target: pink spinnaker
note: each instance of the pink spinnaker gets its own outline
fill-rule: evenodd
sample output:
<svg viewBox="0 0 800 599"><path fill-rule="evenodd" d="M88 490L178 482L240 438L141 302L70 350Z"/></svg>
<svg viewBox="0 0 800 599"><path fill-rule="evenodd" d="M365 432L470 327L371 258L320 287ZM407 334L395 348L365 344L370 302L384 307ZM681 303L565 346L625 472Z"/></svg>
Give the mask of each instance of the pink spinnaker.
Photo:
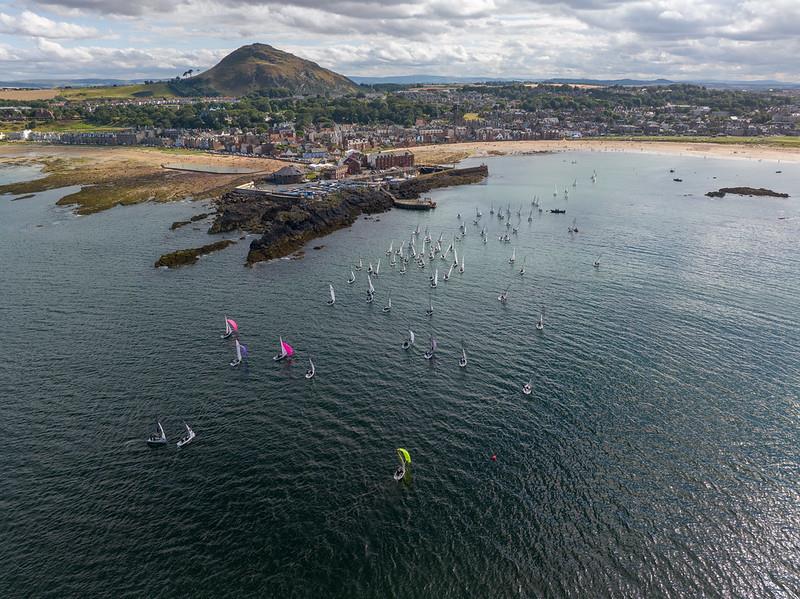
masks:
<svg viewBox="0 0 800 599"><path fill-rule="evenodd" d="M234 320L230 319L226 319L227 323L230 325L233 330L234 331L238 331L238 326L236 322Z"/></svg>
<svg viewBox="0 0 800 599"><path fill-rule="evenodd" d="M284 353L287 357L291 357L293 355L294 351L292 347L287 343L282 341L282 348Z"/></svg>

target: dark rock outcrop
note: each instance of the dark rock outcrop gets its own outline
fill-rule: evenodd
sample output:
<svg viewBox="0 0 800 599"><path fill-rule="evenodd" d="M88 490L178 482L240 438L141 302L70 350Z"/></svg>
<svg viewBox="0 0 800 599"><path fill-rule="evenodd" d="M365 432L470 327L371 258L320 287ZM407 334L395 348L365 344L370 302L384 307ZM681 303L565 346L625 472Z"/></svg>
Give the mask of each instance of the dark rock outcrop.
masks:
<svg viewBox="0 0 800 599"><path fill-rule="evenodd" d="M292 254L310 240L351 225L359 215L385 212L392 207L396 198L406 199L417 198L422 193L437 188L479 182L489 173L486 166L461 169L452 169L404 181L392 188L391 192L381 188L362 187L339 190L322 199L306 199L262 192L235 190L222 197L218 202L216 217L209 230L211 234L242 230L252 233L259 233L261 237L252 241L247 258L247 265Z"/></svg>
<svg viewBox="0 0 800 599"><path fill-rule="evenodd" d="M212 233L232 230L239 228L262 234L260 238L251 242L247 265L288 255L301 247L308 241L352 224L360 214L383 212L392 207L393 197L383 189L357 188L337 192L321 200L312 200L269 198L242 200L232 193L221 200L217 217L211 229Z"/></svg>
<svg viewBox="0 0 800 599"><path fill-rule="evenodd" d="M723 198L726 194L755 196L764 196L784 198L788 198L790 194L776 192L772 190L764 188L738 187L731 188L722 188L716 191L707 192L705 195L709 197L714 197Z"/></svg>
<svg viewBox="0 0 800 599"><path fill-rule="evenodd" d="M170 228L171 230L175 230L186 225L202 220L209 216L210 213L201 213L191 217L189 220L183 221L177 221L173 222Z"/></svg>
<svg viewBox="0 0 800 599"><path fill-rule="evenodd" d="M196 263L200 256L206 254L221 250L237 242L230 240L222 240L197 248L193 248L185 249L162 255L153 265L157 268L162 267L173 268Z"/></svg>

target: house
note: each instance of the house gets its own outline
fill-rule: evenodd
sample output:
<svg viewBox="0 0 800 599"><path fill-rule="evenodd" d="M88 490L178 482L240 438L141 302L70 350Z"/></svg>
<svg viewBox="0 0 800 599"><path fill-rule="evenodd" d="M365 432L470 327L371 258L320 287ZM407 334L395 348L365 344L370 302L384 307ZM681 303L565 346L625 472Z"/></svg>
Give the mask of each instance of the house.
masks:
<svg viewBox="0 0 800 599"><path fill-rule="evenodd" d="M292 165L288 165L275 172L270 176L271 181L276 184L295 184L303 182L304 178L304 173L296 166Z"/></svg>
<svg viewBox="0 0 800 599"><path fill-rule="evenodd" d="M334 166L327 167L321 170L321 174L324 179L331 180L338 180L346 178L348 171L348 167L343 164L342 165Z"/></svg>
<svg viewBox="0 0 800 599"><path fill-rule="evenodd" d="M350 175L356 175L361 173L362 168L365 164L365 156L357 152L352 152L342 160L341 164L347 167L347 173Z"/></svg>

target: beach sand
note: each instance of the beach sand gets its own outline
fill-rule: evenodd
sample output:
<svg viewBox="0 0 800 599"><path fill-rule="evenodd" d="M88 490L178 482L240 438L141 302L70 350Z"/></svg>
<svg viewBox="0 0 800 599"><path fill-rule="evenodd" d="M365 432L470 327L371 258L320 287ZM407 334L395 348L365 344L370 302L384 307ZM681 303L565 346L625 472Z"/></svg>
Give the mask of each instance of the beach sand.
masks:
<svg viewBox="0 0 800 599"><path fill-rule="evenodd" d="M696 156L705 156L711 158L722 158L779 161L783 162L800 163L800 148L784 148L770 145L684 142L651 142L615 140L536 140L530 141L475 142L440 145L420 146L409 148L415 155L417 164L429 164L450 163L469 157L477 157L497 155L515 155L538 152L561 152L572 151L595 152L612 152Z"/></svg>

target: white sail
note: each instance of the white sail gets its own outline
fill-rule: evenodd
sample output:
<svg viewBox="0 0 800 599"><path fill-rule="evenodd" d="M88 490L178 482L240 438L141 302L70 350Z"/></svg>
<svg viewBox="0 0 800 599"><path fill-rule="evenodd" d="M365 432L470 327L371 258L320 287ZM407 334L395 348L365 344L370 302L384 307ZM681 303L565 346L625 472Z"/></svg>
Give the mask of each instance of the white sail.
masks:
<svg viewBox="0 0 800 599"><path fill-rule="evenodd" d="M415 341L415 336L414 332L410 329L409 330L409 341L411 345L413 345Z"/></svg>
<svg viewBox="0 0 800 599"><path fill-rule="evenodd" d="M282 337L279 337L279 353L282 357L286 353L283 345Z"/></svg>
<svg viewBox="0 0 800 599"><path fill-rule="evenodd" d="M451 264L448 271L447 276L448 280L452 272L454 267L455 266Z"/></svg>
<svg viewBox="0 0 800 599"><path fill-rule="evenodd" d="M236 358L238 361L242 361L241 346L239 342L238 339L235 340L236 354Z"/></svg>
<svg viewBox="0 0 800 599"><path fill-rule="evenodd" d="M368 276L369 292L370 294L374 294L375 290L373 284L372 285L372 280L370 276Z"/></svg>
<svg viewBox="0 0 800 599"><path fill-rule="evenodd" d="M330 299L331 303L335 302L335 296L334 287L331 285L333 284L329 284L330 295Z"/></svg>
<svg viewBox="0 0 800 599"><path fill-rule="evenodd" d="M375 271L375 275L378 276L380 267L381 259L379 258L377 263Z"/></svg>
<svg viewBox="0 0 800 599"><path fill-rule="evenodd" d="M435 268L434 279L433 284L434 282L434 287L438 285L438 267L436 270Z"/></svg>
<svg viewBox="0 0 800 599"><path fill-rule="evenodd" d="M454 264L458 265L458 258L457 251L454 246L453 252L454 254Z"/></svg>
<svg viewBox="0 0 800 599"><path fill-rule="evenodd" d="M226 336L231 334L232 332L232 330L228 321L227 316L225 316L225 334Z"/></svg>
<svg viewBox="0 0 800 599"><path fill-rule="evenodd" d="M462 254L461 264L459 270L459 272L463 274L465 269L464 268L464 257Z"/></svg>

